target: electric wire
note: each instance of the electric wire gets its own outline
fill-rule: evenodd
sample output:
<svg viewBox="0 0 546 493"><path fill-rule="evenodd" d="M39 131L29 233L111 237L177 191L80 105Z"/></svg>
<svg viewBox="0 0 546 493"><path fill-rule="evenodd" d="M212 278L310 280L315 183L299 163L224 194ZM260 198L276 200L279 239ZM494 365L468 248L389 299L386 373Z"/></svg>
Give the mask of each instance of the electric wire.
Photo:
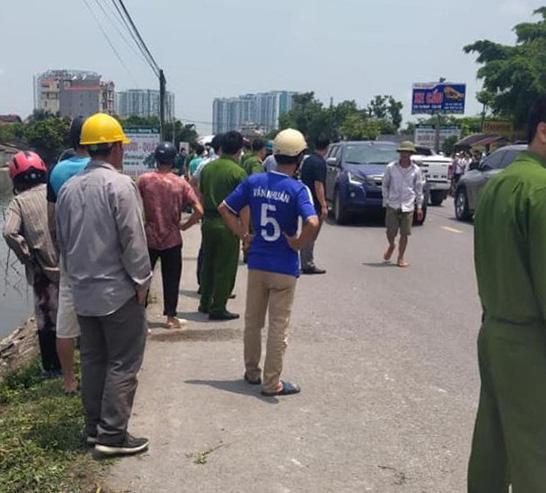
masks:
<svg viewBox="0 0 546 493"><path fill-rule="evenodd" d="M151 66L156 76L160 77L160 70L159 66L155 60L139 32L123 1L124 0L117 0L123 11L135 34L139 40L141 48L145 50L152 64Z"/></svg>
<svg viewBox="0 0 546 493"><path fill-rule="evenodd" d="M135 34L129 22L125 16L122 10L116 1L117 0L111 0L111 3L115 9L117 13L117 18L120 19L124 26L138 48L145 61L150 67L156 76L159 77L159 75L154 67L153 62L148 56L146 52L140 43L138 38Z"/></svg>
<svg viewBox="0 0 546 493"><path fill-rule="evenodd" d="M142 57L143 61L146 63L147 61L143 55L137 50L131 42L122 31L123 25L119 19L111 9L108 13L100 0L94 0L97 5L101 10L106 18L110 21L110 23L118 33L129 49L138 57ZM107 1L105 5L110 5ZM121 30L119 25L117 24L121 24ZM116 23L113 19L115 19Z"/></svg>
<svg viewBox="0 0 546 493"><path fill-rule="evenodd" d="M82 0L85 5L92 15L96 23L116 57L127 72L133 80L134 83L137 84L136 80L133 74L126 64L123 59L119 53L116 49L107 33L103 27L95 13L91 7L87 0Z"/></svg>

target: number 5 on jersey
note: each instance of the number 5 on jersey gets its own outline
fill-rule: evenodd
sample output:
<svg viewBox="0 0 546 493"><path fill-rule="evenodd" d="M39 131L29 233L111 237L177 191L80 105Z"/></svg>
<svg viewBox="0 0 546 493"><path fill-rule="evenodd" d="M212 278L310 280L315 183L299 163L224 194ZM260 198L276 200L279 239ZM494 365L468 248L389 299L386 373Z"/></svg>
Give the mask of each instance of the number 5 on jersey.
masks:
<svg viewBox="0 0 546 493"><path fill-rule="evenodd" d="M261 211L260 228L261 226L261 235L265 241L271 242L275 242L280 238L281 234L281 229L279 224L277 220L273 217L271 217L270 213L275 213L277 209L275 205L269 204L262 204ZM269 224L270 228L267 228Z"/></svg>

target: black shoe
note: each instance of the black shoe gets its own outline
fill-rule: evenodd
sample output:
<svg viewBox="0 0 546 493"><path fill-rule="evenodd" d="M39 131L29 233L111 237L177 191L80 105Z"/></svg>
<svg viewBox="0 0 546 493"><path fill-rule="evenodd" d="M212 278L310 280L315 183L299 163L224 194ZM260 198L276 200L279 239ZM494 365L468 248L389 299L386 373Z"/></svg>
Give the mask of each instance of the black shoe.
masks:
<svg viewBox="0 0 546 493"><path fill-rule="evenodd" d="M146 438L136 438L127 433L125 439L121 442L113 444L109 444L101 443L99 439L95 446L95 450L105 455L133 455L145 451L149 445L149 440Z"/></svg>
<svg viewBox="0 0 546 493"><path fill-rule="evenodd" d="M306 268L302 269L302 273L305 274L311 275L316 274L325 274L326 272L326 270L315 267L310 267L312 268Z"/></svg>
<svg viewBox="0 0 546 493"><path fill-rule="evenodd" d="M241 315L233 313L232 313L226 310L226 311L218 313L209 313L209 320L232 320L239 319Z"/></svg>
<svg viewBox="0 0 546 493"><path fill-rule="evenodd" d="M259 376L257 379L253 379L255 380L249 378L246 372L245 371L244 378L244 379L248 384L253 385L261 385L262 381L262 380Z"/></svg>
<svg viewBox="0 0 546 493"><path fill-rule="evenodd" d="M205 307L199 306L198 308L198 312L205 314L208 314L209 313L208 309L203 308Z"/></svg>

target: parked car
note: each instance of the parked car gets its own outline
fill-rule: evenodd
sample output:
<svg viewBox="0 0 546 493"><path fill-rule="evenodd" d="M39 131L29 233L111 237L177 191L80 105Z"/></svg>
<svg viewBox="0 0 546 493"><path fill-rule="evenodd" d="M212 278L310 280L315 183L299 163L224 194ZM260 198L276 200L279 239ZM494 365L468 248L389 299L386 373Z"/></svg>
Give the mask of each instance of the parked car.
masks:
<svg viewBox="0 0 546 493"><path fill-rule="evenodd" d="M434 206L439 206L447 197L451 189L451 171L452 159L441 155L426 147L417 146L417 154L412 156L412 162L420 166L427 180L430 192L430 203Z"/></svg>
<svg viewBox="0 0 546 493"><path fill-rule="evenodd" d="M477 168L467 171L460 179L455 189L455 215L458 220L465 221L472 219L475 210L478 202L479 193L491 177L499 173L513 162L520 152L527 150L527 144L517 144L503 147L495 151L483 159Z"/></svg>
<svg viewBox="0 0 546 493"><path fill-rule="evenodd" d="M327 165L326 198L333 206L333 213L336 223L341 224L347 223L353 215L360 215L373 211L381 211L383 207L382 182L386 167L389 163L398 160L397 145L391 142L369 141L358 141L356 142L343 142L331 144L326 157ZM428 185L426 185L423 209L423 220L415 223L421 225L425 220L429 194Z"/></svg>

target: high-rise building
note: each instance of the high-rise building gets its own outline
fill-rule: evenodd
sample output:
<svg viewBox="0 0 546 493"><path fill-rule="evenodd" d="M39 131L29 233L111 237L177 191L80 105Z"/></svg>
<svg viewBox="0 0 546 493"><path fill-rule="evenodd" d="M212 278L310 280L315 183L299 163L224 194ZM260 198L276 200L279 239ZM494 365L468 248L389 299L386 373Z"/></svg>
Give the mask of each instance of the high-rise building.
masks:
<svg viewBox="0 0 546 493"><path fill-rule="evenodd" d="M293 98L296 92L280 91L273 91L267 93L249 94L233 98L216 98L213 103L213 132L218 133L252 127L261 129L265 132L269 132L278 128L279 118L282 114L291 110L293 106Z"/></svg>
<svg viewBox="0 0 546 493"><path fill-rule="evenodd" d="M123 118L131 116L147 117L154 116L159 117L160 109L160 95L159 90L152 90L130 89L126 91L117 92L116 97L116 111L117 115ZM174 112L175 98L173 93L166 91L165 116L166 121L171 121L174 117Z"/></svg>
<svg viewBox="0 0 546 493"><path fill-rule="evenodd" d="M88 116L97 112L114 113L114 102L115 86L113 82L101 80L101 76L94 72L74 70L51 70L34 77L34 109L42 109L61 116L72 118L79 116Z"/></svg>

